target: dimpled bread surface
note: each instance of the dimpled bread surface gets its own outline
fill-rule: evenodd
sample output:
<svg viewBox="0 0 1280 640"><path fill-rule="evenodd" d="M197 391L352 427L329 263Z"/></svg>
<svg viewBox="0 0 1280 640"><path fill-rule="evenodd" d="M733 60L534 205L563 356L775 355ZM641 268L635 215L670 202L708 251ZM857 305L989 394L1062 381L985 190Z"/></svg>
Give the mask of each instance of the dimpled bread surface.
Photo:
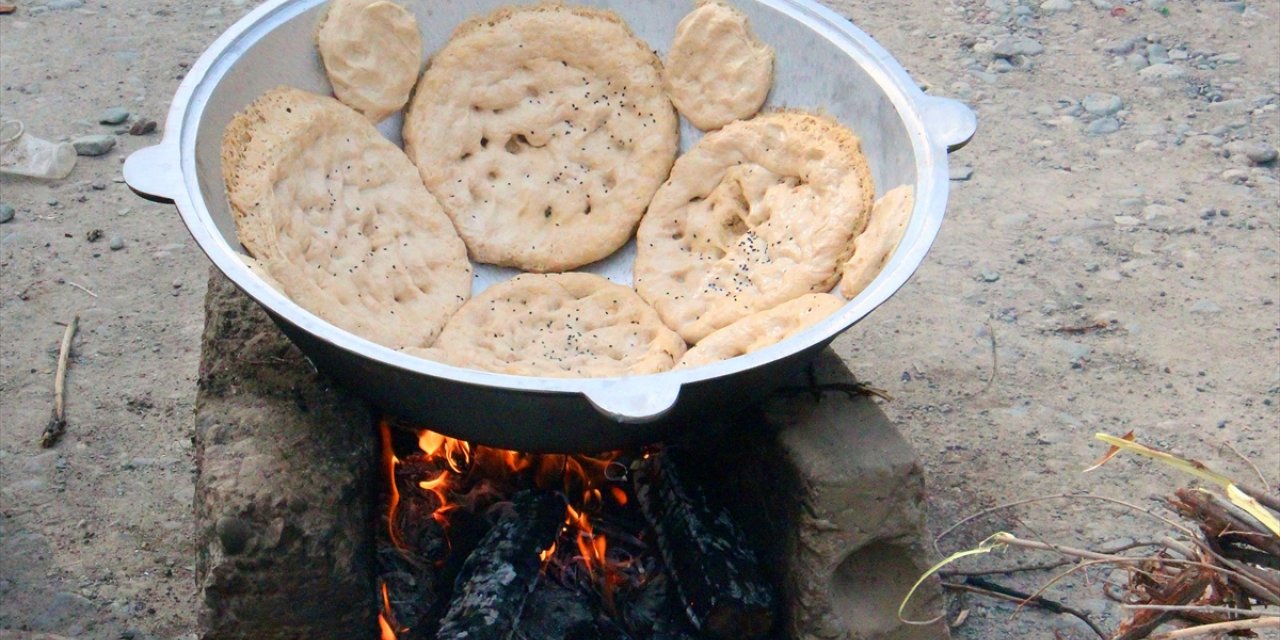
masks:
<svg viewBox="0 0 1280 640"><path fill-rule="evenodd" d="M404 129L405 146L429 189L438 197L476 261L538 272L564 271L605 258L628 241L656 189L667 176L678 147L678 119L661 86L659 59L612 13L585 8L539 5L506 9L462 25L430 63L415 92Z"/></svg>
<svg viewBox="0 0 1280 640"><path fill-rule="evenodd" d="M828 117L796 112L771 112L712 131L676 162L669 180L658 190L638 231L634 269L636 289L666 323L691 344L740 319L808 293L827 292L833 288L852 249L852 239L864 229L874 195L871 174L856 135Z"/></svg>
<svg viewBox="0 0 1280 640"><path fill-rule="evenodd" d="M772 86L774 57L773 49L757 39L750 29L746 16L724 3L714 0L704 0L678 24L674 40L664 68L664 85L677 109L696 127L705 131L717 129L735 120L750 118L761 108Z"/></svg>
<svg viewBox="0 0 1280 640"><path fill-rule="evenodd" d="M753 352L777 343L819 322L844 306L842 298L826 293L804 295L768 310L759 312L741 319L709 335L687 351L675 368L686 368L708 364Z"/></svg>
<svg viewBox="0 0 1280 640"><path fill-rule="evenodd" d="M554 377L604 377L654 373L670 369L685 350L685 343L659 320L655 312L631 289L590 273L568 273L560 274L524 274L491 287L463 306L447 325L433 349L409 352L464 367L518 375Z"/></svg>
<svg viewBox="0 0 1280 640"><path fill-rule="evenodd" d="M339 100L360 112L375 123L402 109L408 100L421 68L422 56L422 38L414 15L400 5L384 0L331 0L326 16L317 34L318 49L335 95Z"/></svg>
<svg viewBox="0 0 1280 640"><path fill-rule="evenodd" d="M411 162L395 145L384 139L367 119L338 101L291 88L278 88L266 93L234 118L223 136L222 168L240 241L253 256L253 268L300 306L342 329L393 349L429 347L452 313L470 296L471 272L463 244L433 196L423 186Z"/></svg>
<svg viewBox="0 0 1280 640"><path fill-rule="evenodd" d="M855 238L852 255L844 266L840 286L841 294L851 300L871 283L887 263L905 234L914 206L914 191L910 185L902 185L890 191L875 203L866 229Z"/></svg>

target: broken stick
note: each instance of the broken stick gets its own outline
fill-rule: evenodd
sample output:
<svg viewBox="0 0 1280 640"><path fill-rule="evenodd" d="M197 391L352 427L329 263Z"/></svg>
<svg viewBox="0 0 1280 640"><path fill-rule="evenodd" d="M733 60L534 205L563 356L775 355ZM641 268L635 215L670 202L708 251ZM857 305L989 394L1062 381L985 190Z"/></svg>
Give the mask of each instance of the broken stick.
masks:
<svg viewBox="0 0 1280 640"><path fill-rule="evenodd" d="M40 444L44 449L55 445L66 429L65 410L65 378L73 339L78 327L79 317L75 316L67 326L62 339L55 376L54 387L54 403L51 418L41 436Z"/></svg>

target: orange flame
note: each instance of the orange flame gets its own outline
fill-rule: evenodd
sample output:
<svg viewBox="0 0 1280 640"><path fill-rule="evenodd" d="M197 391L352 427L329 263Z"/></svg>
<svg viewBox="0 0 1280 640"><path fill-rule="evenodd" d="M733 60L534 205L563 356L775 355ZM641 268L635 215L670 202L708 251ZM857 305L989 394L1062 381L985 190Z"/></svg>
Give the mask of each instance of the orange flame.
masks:
<svg viewBox="0 0 1280 640"><path fill-rule="evenodd" d="M605 535L596 533L591 516L600 512L607 500L621 507L628 503L628 494L619 487L609 484L608 468L619 457L617 452L598 456L530 454L475 445L427 430L417 432L420 452L406 456L414 468L435 469L416 481L416 487L434 503L431 515L445 530L445 544L452 549L449 537L450 513L458 509L484 508L495 499L504 499L516 486L532 486L565 493L569 504L560 542L538 553L543 570L556 559L558 550L578 552L570 561L579 563L604 594L606 607L612 609L614 588L620 580L618 567L611 567L606 555L610 546ZM388 535L397 548L405 548L397 520L402 497L396 482L396 468L403 463L395 454L391 446L390 425L385 419L380 425L383 466L389 480ZM389 597L385 583L382 589L382 613L379 617L383 640L395 640L396 635L391 625Z"/></svg>
<svg viewBox="0 0 1280 640"><path fill-rule="evenodd" d="M382 603L382 610L379 614L378 619L380 630L380 640L397 640L397 636L386 616L391 610L387 585L384 582L381 587Z"/></svg>
<svg viewBox="0 0 1280 640"><path fill-rule="evenodd" d="M381 457L384 467L384 473L388 481L389 492L388 529L388 535L394 546L398 548L404 548L396 522L400 501L400 497L395 477L395 471L400 461L393 451L391 441L389 424L385 419L379 422L379 428L381 448Z"/></svg>

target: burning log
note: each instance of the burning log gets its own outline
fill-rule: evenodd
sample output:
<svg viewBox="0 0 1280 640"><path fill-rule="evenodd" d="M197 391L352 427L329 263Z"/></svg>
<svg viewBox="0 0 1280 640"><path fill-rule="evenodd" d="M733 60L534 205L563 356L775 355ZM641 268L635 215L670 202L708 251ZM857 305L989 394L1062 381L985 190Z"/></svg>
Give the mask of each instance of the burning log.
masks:
<svg viewBox="0 0 1280 640"><path fill-rule="evenodd" d="M536 584L541 563L541 555L552 545L565 518L565 502L559 494L537 490L527 490L513 496L511 507L485 536L463 565L454 588L454 597L436 635L439 640L507 640L518 621L526 600Z"/></svg>
<svg viewBox="0 0 1280 640"><path fill-rule="evenodd" d="M690 621L701 631L721 639L761 638L770 632L775 621L776 597L773 586L763 577L755 553L741 544L745 536L724 508L711 505L702 489L687 481L677 449L668 448L641 461L635 477L636 496L644 516L656 534L659 550Z"/></svg>

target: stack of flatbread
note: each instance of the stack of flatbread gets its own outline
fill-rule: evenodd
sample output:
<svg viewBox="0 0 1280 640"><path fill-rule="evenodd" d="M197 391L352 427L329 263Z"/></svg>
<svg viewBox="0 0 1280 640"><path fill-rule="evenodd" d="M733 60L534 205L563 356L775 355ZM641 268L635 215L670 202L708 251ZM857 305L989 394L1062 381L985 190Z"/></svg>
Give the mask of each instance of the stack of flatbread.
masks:
<svg viewBox="0 0 1280 640"><path fill-rule="evenodd" d="M913 206L909 187L896 188L875 204L870 170L856 134L831 118L798 110L760 111L773 85L774 50L755 36L744 14L718 0L703 0L679 23L665 63L612 12L554 4L507 8L461 24L422 74L422 39L414 14L389 0L332 0L316 38L335 99L284 87L270 91L237 115L223 137L223 171L233 215L251 267L296 303L330 323L384 346L459 366L526 376L594 377L635 375L709 364L776 344L837 312L875 278L899 243ZM607 257L635 238L634 289L576 270ZM527 272L470 298L472 262L510 267ZM373 125L406 107L403 151L379 135ZM680 115L707 134L678 160Z"/></svg>

